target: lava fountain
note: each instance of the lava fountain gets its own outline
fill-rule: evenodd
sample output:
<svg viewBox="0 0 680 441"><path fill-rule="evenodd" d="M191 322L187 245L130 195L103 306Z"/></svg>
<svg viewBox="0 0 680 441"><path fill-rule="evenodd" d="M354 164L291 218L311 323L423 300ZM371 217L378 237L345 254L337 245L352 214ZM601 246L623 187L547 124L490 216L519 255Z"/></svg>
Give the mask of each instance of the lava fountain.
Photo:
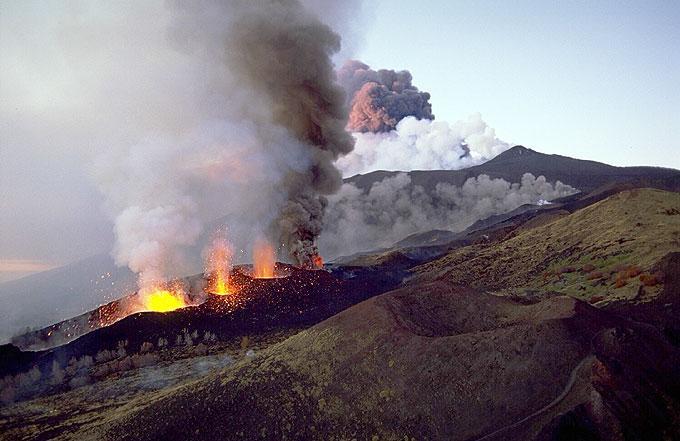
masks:
<svg viewBox="0 0 680 441"><path fill-rule="evenodd" d="M229 277L231 269L232 251L229 243L223 236L218 235L213 241L211 246L206 253L205 274L208 281L207 291L212 294L223 295L232 294L232 288L229 282Z"/></svg>
<svg viewBox="0 0 680 441"><path fill-rule="evenodd" d="M255 241L253 252L253 270L252 274L254 278L274 278L275 276L274 272L275 266L275 254L273 246L267 241L262 239L259 239Z"/></svg>

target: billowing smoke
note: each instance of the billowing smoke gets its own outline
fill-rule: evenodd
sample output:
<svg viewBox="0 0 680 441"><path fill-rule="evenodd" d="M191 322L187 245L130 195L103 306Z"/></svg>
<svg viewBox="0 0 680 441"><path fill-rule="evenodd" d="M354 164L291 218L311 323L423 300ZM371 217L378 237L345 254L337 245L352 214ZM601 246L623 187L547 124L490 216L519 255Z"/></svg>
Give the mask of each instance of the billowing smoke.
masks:
<svg viewBox="0 0 680 441"><path fill-rule="evenodd" d="M164 59L161 81L149 81L150 87L159 87L159 93L176 90L185 99L156 109L159 119L131 145L113 146L99 158L96 174L99 186L107 196L107 209L115 220L116 243L114 253L117 262L139 273L141 285L189 272L188 256L207 225L220 218L229 226L235 249L250 249L250 239L266 234L274 243L282 244L290 258L299 265L313 266L317 259L316 239L321 229L326 200L324 196L339 190L342 176L333 161L353 149L353 138L345 130L347 119L342 89L336 84L331 56L340 49L340 37L296 0L208 0L199 2L169 2L160 15L165 26L163 43L152 47L144 56ZM324 10L316 0L313 10Z"/></svg>
<svg viewBox="0 0 680 441"><path fill-rule="evenodd" d="M480 114L473 114L466 120L458 121L452 124L444 121L418 120L413 117L407 117L400 121L395 130L387 133L355 133L355 148L353 152L338 160L337 164L345 177L377 170L439 170L444 169L455 170L483 163L509 148L510 144L497 138L494 130L483 121Z"/></svg>
<svg viewBox="0 0 680 441"><path fill-rule="evenodd" d="M348 128L355 132L387 132L393 130L402 119L408 116L412 116L418 119L434 120L429 93L420 91L412 84L412 77L409 71L398 71L382 69L377 71L371 69L368 65L356 60L348 60L338 71L338 80L345 90L347 102L350 108Z"/></svg>
<svg viewBox="0 0 680 441"><path fill-rule="evenodd" d="M493 215L510 211L524 204L538 204L575 193L576 189L559 181L553 184L546 181L544 176L537 177L526 172L519 183L510 183L502 179L492 179L486 175L470 178L460 187L445 183L438 183L432 192L428 192L421 186L413 185L408 174L400 173L376 183L366 192L351 184L344 184L339 193L331 197L324 230L319 241L322 252L330 258L390 246L413 233L437 229L461 231L476 221Z"/></svg>
<svg viewBox="0 0 680 441"><path fill-rule="evenodd" d="M286 197L273 228L295 262L306 267L314 267L317 251L315 241L320 231L326 202L323 196L336 192L342 183L341 174L333 163L341 155L349 153L353 149L354 139L345 130L347 119L342 90L335 82L335 74L331 56L340 49L340 37L327 26L305 11L296 0L265 0L260 2L241 1L237 3L244 8L227 33L225 42L228 59L236 80L248 85L267 105L269 112L264 116L271 119L271 123L284 128L297 139L310 160L308 165L288 172L280 183Z"/></svg>
<svg viewBox="0 0 680 441"><path fill-rule="evenodd" d="M380 170L401 170L460 169L485 162L510 147L510 144L497 138L494 130L483 121L480 114L470 115L467 119L450 124L444 121L434 121L429 93L419 91L412 83L412 76L408 71L380 70L376 71L360 61L348 60L338 71L338 80L345 90L350 110L348 128L354 132L355 148L350 154L339 159L337 164L345 176Z"/></svg>

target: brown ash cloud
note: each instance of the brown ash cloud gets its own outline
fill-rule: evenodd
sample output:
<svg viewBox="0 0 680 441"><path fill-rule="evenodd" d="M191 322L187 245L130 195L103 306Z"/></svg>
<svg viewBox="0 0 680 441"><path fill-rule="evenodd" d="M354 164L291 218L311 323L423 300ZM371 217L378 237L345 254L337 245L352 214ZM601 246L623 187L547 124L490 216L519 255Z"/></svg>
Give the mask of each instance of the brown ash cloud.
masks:
<svg viewBox="0 0 680 441"><path fill-rule="evenodd" d="M371 69L368 65L356 60L348 60L338 71L338 80L345 90L347 102L350 108L348 128L355 132L387 132L395 129L400 120L408 116L412 116L418 119L424 119L433 120L432 107L429 102L430 94L420 90L412 84L412 75L406 70L398 71L382 69L376 71Z"/></svg>

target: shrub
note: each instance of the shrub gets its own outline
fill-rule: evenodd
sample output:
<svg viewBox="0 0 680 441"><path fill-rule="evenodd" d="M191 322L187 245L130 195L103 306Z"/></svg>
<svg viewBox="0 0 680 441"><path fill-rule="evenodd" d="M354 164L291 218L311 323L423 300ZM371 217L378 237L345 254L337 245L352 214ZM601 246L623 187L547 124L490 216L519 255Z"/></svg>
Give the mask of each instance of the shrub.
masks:
<svg viewBox="0 0 680 441"><path fill-rule="evenodd" d="M103 364L101 365L96 367L93 373L94 376L99 378L104 377L112 373L111 365L109 364Z"/></svg>
<svg viewBox="0 0 680 441"><path fill-rule="evenodd" d="M114 354L111 351L107 350L104 350L100 351L96 354L95 359L97 363L104 363L110 361L114 358L115 358Z"/></svg>
<svg viewBox="0 0 680 441"><path fill-rule="evenodd" d="M149 353L144 354L136 354L131 357L131 363L135 368L139 368L156 364L158 362L159 358L157 354Z"/></svg>
<svg viewBox="0 0 680 441"><path fill-rule="evenodd" d="M656 272L658 273L650 274L640 274L639 279L644 286L654 286L659 284L663 282L663 274Z"/></svg>
<svg viewBox="0 0 680 441"><path fill-rule="evenodd" d="M154 347L152 343L148 342L143 342L140 348L140 353L144 354L145 353L150 352L152 351Z"/></svg>
<svg viewBox="0 0 680 441"><path fill-rule="evenodd" d="M589 273L595 270L595 266L592 264L585 264L581 269L581 271L585 273Z"/></svg>
<svg viewBox="0 0 680 441"><path fill-rule="evenodd" d="M51 375L51 384L56 385L62 384L64 380L65 374L64 370L61 367L59 363L55 360L54 360L52 364Z"/></svg>
<svg viewBox="0 0 680 441"><path fill-rule="evenodd" d="M207 355L207 347L204 343L199 343L193 350L193 354L196 356L203 356Z"/></svg>
<svg viewBox="0 0 680 441"><path fill-rule="evenodd" d="M163 348L169 345L167 339L161 337L158 339L157 346L159 348Z"/></svg>
<svg viewBox="0 0 680 441"><path fill-rule="evenodd" d="M16 388L10 385L5 387L0 391L0 401L4 404L9 404L13 402L14 402L16 394Z"/></svg>
<svg viewBox="0 0 680 441"><path fill-rule="evenodd" d="M212 333L209 331L205 331L203 338L204 341L207 342L215 342L216 340L216 334Z"/></svg>
<svg viewBox="0 0 680 441"><path fill-rule="evenodd" d="M69 387L73 389L84 386L90 383L90 379L89 376L79 376L72 378L69 382Z"/></svg>
<svg viewBox="0 0 680 441"><path fill-rule="evenodd" d="M586 278L587 280L591 280L600 279L604 277L604 274L600 271L593 271L588 274L587 274Z"/></svg>
<svg viewBox="0 0 680 441"><path fill-rule="evenodd" d="M85 355L79 359L78 362L78 367L81 369L87 368L91 367L94 363L92 357L88 355Z"/></svg>
<svg viewBox="0 0 680 441"><path fill-rule="evenodd" d="M129 370L132 368L132 362L131 357L127 356L117 362L116 369L116 371L121 372Z"/></svg>
<svg viewBox="0 0 680 441"><path fill-rule="evenodd" d="M21 373L16 376L16 383L17 383L20 390L27 389L33 384L33 382L29 374L27 373Z"/></svg>
<svg viewBox="0 0 680 441"><path fill-rule="evenodd" d="M78 368L77 363L77 359L73 356L69 361L67 366L65 369L66 373L70 376L72 376L76 374Z"/></svg>
<svg viewBox="0 0 680 441"><path fill-rule="evenodd" d="M624 274L623 274L626 279L638 276L641 272L641 270L638 266L634 265L632 265L625 269Z"/></svg>

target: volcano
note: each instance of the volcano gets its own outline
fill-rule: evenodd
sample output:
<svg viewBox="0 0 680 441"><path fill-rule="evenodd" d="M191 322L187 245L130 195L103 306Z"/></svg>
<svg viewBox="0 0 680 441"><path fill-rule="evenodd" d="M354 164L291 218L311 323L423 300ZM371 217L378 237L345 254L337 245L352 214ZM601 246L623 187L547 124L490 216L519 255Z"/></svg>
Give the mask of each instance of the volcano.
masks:
<svg viewBox="0 0 680 441"><path fill-rule="evenodd" d="M638 187L639 183L626 181L575 194L546 205L529 206L479 222L452 237L441 231L414 236L387 249L350 256L317 271L276 263L272 278L254 278L251 266L237 266L228 277L234 292L224 295L210 294L204 273L182 279L193 305L166 312L136 312L116 320L105 320L124 309L116 301L83 316L17 338L27 348L58 332L71 333L70 342L34 352L11 345L0 346L3 401L11 404L0 410L0 428L11 437L105 439L222 439L232 431L245 437L327 439L331 434L368 439L423 435L431 439L488 440L607 439L608 434L627 434L610 439L671 439L679 430L675 416L680 408L678 244L680 201L677 192ZM47 417L35 414L35 405L56 410Z"/></svg>

